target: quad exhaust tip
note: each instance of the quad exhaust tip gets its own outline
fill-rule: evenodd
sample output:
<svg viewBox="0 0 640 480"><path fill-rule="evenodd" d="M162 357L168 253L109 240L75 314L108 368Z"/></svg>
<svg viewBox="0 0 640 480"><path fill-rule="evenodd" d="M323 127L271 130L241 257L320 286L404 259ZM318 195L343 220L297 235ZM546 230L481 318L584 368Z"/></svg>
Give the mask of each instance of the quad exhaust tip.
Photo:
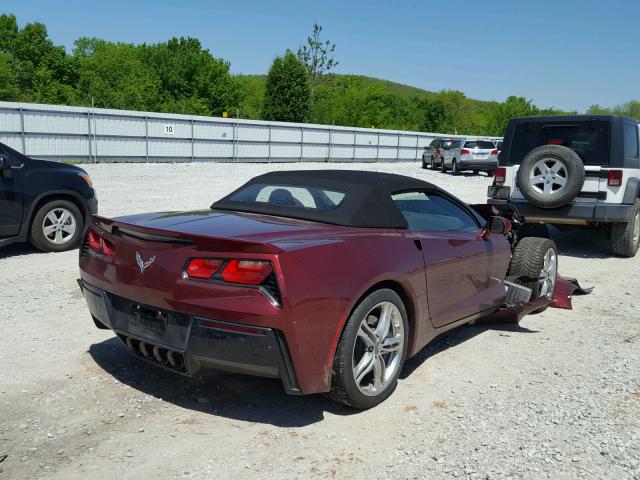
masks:
<svg viewBox="0 0 640 480"><path fill-rule="evenodd" d="M143 341L121 334L117 335L131 351L143 357L148 360L166 367L174 369L182 373L186 373L186 368L183 354L179 352L174 351Z"/></svg>

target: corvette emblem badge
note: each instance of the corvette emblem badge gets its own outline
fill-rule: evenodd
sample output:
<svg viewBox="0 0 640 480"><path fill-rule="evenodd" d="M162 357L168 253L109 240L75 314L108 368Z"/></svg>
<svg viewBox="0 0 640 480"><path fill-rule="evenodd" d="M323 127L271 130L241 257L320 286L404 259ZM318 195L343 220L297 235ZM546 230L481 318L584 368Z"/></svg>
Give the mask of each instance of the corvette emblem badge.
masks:
<svg viewBox="0 0 640 480"><path fill-rule="evenodd" d="M139 252L136 252L136 262L139 268L141 273L144 273L146 269L150 267L153 263L154 262L156 257L154 256L150 257L147 261L143 261L142 257Z"/></svg>

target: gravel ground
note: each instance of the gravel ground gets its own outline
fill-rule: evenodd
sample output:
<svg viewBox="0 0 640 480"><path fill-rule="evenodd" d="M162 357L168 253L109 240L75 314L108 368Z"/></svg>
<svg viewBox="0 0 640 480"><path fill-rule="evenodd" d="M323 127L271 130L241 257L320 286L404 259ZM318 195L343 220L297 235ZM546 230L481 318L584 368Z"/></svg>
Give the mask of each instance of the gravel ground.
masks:
<svg viewBox="0 0 640 480"><path fill-rule="evenodd" d="M610 258L603 235L580 231L555 235L560 248L560 273L578 278L584 286L596 286L593 295L575 298L573 311L552 309L524 319L519 326L466 326L442 336L406 364L397 391L378 408L358 413L317 396L288 397L278 381L225 374L208 382L181 378L144 364L127 353L109 332L95 330L77 285L77 252L44 255L24 246L13 246L0 251L0 450L0 478L106 479L175 478L393 478L562 479L585 478L640 479L640 259ZM258 173L283 168L325 168L326 164L305 166L209 164L147 165L120 164L87 166L99 193L101 213L108 216L148 211L202 208ZM452 177L407 164L375 164L356 167L406 174L430 180L470 202L482 201L489 181L485 176ZM331 165L335 168L354 168L350 165Z"/></svg>

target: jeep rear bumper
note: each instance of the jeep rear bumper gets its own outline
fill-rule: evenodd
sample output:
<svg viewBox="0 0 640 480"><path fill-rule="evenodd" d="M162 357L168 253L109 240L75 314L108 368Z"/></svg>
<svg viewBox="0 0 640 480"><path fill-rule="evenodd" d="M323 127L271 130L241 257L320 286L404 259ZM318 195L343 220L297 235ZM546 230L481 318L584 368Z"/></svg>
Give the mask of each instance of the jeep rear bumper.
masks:
<svg viewBox="0 0 640 480"><path fill-rule="evenodd" d="M586 224L599 222L610 223L626 222L631 221L634 213L634 206L625 204L572 203L559 208L549 209L545 209L534 206L525 201L521 202L517 201L495 199L489 198L487 203L492 204L508 204L515 207L520 215L524 217L526 221L533 222L538 221L553 224Z"/></svg>

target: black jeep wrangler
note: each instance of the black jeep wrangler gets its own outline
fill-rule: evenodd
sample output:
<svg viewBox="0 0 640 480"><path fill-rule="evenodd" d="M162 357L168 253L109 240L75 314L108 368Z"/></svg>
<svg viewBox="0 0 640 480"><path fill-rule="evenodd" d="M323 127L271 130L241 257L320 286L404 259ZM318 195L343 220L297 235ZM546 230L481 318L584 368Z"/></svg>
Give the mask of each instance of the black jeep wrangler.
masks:
<svg viewBox="0 0 640 480"><path fill-rule="evenodd" d="M528 224L545 227L542 223L558 225L585 225L608 229L613 253L621 256L634 257L640 244L640 154L638 121L627 117L596 115L577 115L572 116L525 117L511 119L507 128L493 184L488 190L489 203L505 203L515 206ZM534 235L540 236L539 228Z"/></svg>

